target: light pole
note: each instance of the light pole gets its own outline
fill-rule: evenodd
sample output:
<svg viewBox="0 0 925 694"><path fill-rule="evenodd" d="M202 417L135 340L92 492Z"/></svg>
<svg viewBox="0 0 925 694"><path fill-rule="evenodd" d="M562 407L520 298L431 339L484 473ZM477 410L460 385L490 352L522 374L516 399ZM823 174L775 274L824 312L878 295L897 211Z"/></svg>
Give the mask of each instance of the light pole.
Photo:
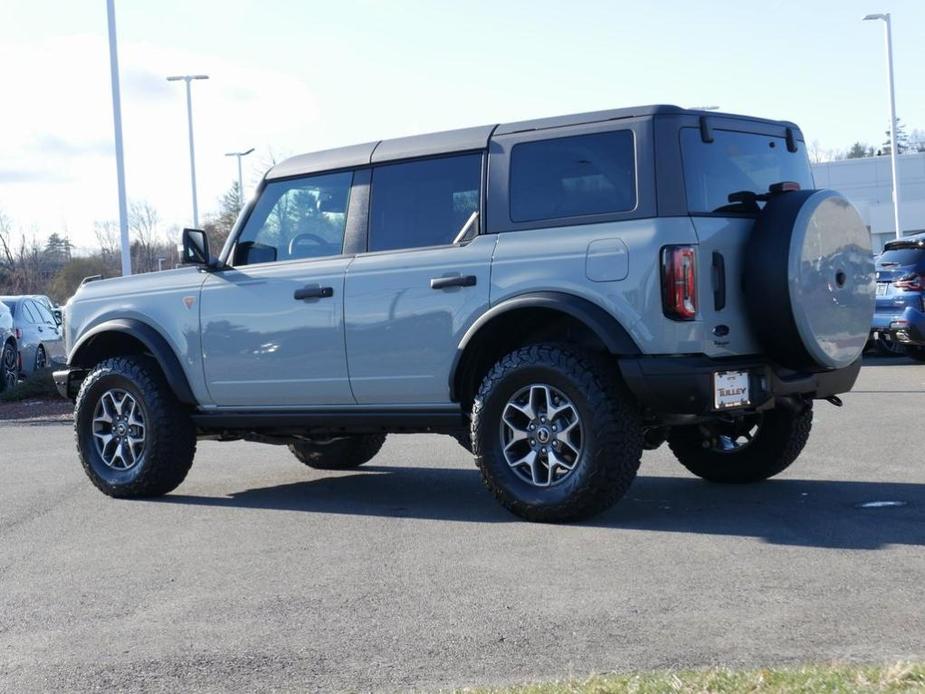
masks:
<svg viewBox="0 0 925 694"><path fill-rule="evenodd" d="M897 167L897 122L895 104L891 28L891 17L890 13L866 15L862 20L883 20L885 24L886 51L890 106L891 123L890 127L892 188L892 198L894 210L894 218L896 239L902 238L902 228L900 224L900 197Z"/></svg>
<svg viewBox="0 0 925 694"><path fill-rule="evenodd" d="M192 195L193 217L193 227L199 229L195 165L193 126L191 96L191 81L209 79L208 75L178 75L166 77L167 81L185 81L186 85L187 110L188 120L190 162Z"/></svg>
<svg viewBox="0 0 925 694"><path fill-rule="evenodd" d="M121 263L123 276L131 275L130 241L128 231L122 132L120 87L118 61L116 33L114 0L107 0L107 10L111 76L117 179L117 183L121 245Z"/></svg>
<svg viewBox="0 0 925 694"><path fill-rule="evenodd" d="M233 156L237 158L238 178L239 190L238 188L239 200L239 213L242 208L243 210L244 200L242 168L242 158L255 151L255 148L251 148L246 151L240 152L230 152L225 154L225 156Z"/></svg>

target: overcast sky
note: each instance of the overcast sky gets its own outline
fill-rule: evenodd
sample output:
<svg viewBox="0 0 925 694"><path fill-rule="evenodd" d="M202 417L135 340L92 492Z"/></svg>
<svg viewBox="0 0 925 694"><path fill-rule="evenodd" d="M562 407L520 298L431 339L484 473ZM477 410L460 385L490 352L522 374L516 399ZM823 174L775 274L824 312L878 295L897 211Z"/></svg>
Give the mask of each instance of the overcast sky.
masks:
<svg viewBox="0 0 925 694"><path fill-rule="evenodd" d="M921 0L680 1L646 2L555 0L445 2L349 0L116 0L128 195L154 204L166 225L190 225L191 210L183 83L166 83L168 73L208 73L212 79L192 85L201 216L216 209L218 197L237 177L234 163L224 152L257 147L245 163L245 189L250 192L271 158L382 138L488 123L648 103L671 103L683 106L717 105L728 111L793 120L825 148L847 148L855 139L878 145L889 122L882 23L859 21L867 12L893 12L898 113L910 128L925 128L925 3ZM78 245L91 245L93 221L117 218L117 207L105 0L0 0L0 75L4 97L0 103L0 208L21 228L42 235L65 230Z"/></svg>

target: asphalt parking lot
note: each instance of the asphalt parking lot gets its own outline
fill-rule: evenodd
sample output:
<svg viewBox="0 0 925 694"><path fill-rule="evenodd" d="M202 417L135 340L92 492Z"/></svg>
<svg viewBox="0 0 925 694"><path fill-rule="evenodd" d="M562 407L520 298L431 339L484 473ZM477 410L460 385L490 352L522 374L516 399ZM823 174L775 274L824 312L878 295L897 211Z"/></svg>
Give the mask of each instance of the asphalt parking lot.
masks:
<svg viewBox="0 0 925 694"><path fill-rule="evenodd" d="M925 657L925 464L922 457L925 365L876 361L867 367L842 410L817 402L814 435L800 460L780 478L761 485L733 488L712 486L688 475L665 449L646 454L636 483L623 503L591 523L564 526L530 525L510 516L485 492L468 455L448 436L392 436L374 462L354 472L328 473L304 468L282 447L202 442L191 475L175 493L158 501L114 501L92 489L75 458L69 426L0 424L0 690L251 690L257 687L314 691L434 689L673 666L756 665L835 660L876 662ZM864 508L863 504L886 501L904 504Z"/></svg>

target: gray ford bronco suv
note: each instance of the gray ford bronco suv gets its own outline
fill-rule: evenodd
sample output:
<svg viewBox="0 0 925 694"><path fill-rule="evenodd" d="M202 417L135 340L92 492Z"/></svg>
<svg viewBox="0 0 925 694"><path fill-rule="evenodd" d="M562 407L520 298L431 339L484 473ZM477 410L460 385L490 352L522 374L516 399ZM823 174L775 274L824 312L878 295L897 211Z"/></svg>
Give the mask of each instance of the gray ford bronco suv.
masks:
<svg viewBox="0 0 925 694"><path fill-rule="evenodd" d="M373 459L388 433L439 432L452 435L472 453L488 488L509 511L532 521L557 521L588 517L621 498L635 477L643 451L667 443L683 466L706 480L730 483L758 482L781 472L797 458L810 435L813 401L849 391L857 376L875 301L870 236L854 208L835 191L815 190L802 134L792 123L656 105L496 125L363 144L290 158L269 170L219 255L212 256L203 231L183 231L184 269L85 283L67 305L68 368L55 374L60 392L76 401L75 430L80 459L93 484L112 497L165 495L184 481L200 438L286 444L299 461L314 468L351 469Z"/></svg>

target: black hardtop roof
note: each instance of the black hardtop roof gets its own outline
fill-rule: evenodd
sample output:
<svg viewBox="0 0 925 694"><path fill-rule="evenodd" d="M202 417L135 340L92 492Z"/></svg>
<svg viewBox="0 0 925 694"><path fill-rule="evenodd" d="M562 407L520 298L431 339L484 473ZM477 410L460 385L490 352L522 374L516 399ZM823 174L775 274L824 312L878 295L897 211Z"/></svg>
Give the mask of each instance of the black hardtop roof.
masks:
<svg viewBox="0 0 925 694"><path fill-rule="evenodd" d="M646 105L635 107L613 109L460 129L371 142L299 155L287 159L271 168L265 176L269 180L332 170L350 168L394 160L428 156L443 153L485 149L492 136L614 120L665 115L688 115L746 120L797 128L793 123L720 112L683 108L671 105Z"/></svg>

